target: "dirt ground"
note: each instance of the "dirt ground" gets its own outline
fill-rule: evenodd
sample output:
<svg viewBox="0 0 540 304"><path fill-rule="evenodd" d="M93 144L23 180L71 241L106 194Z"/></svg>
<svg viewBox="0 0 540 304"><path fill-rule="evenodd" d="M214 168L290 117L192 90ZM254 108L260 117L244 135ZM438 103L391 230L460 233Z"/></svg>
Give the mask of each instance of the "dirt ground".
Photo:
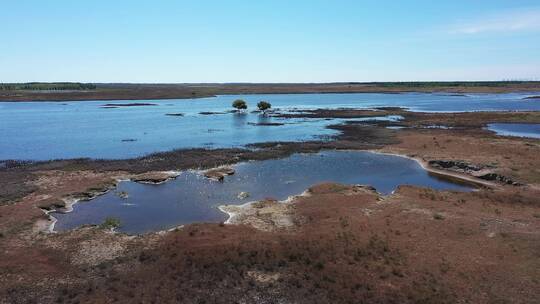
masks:
<svg viewBox="0 0 540 304"><path fill-rule="evenodd" d="M201 150L175 151L132 160L103 161L73 160L32 164L11 164L0 170L2 189L0 211L0 303L171 303L538 303L540 293L540 140L496 136L481 127L486 123L496 121L537 121L538 113L481 113L475 118L469 114L410 114L401 112L406 119L401 123L406 129L390 130L378 124L334 126L344 133L334 141L302 143L266 143L254 151L245 149L205 151ZM45 229L50 223L43 210L65 207L65 200L88 197L115 185L117 180L128 178L154 182L164 181L178 170L189 168L208 168L249 159L265 159L285 156L295 152L313 152L322 149L365 149L411 156L428 168L489 183L473 192L448 192L403 185L390 195L383 196L366 186L327 184L313 186L305 193L286 202L266 201L223 210L236 215L227 224L194 224L164 232L133 236L113 232L104 227L86 227L63 233L48 233ZM423 128L434 123L454 127L450 129ZM324 113L326 117L345 113ZM351 118L362 115L348 113Z"/></svg>

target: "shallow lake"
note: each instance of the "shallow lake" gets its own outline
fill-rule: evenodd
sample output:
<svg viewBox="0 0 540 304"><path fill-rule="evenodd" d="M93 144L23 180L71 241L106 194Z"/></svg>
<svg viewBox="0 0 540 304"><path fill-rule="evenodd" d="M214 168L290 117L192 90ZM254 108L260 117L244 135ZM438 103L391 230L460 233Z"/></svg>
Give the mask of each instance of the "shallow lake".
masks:
<svg viewBox="0 0 540 304"><path fill-rule="evenodd" d="M516 123L494 123L492 124L488 124L487 129L496 132L496 134L504 136L529 137L530 138L540 138L540 124Z"/></svg>
<svg viewBox="0 0 540 304"><path fill-rule="evenodd" d="M438 111L443 112L507 110L540 110L540 102L524 99L528 94L470 94L466 95L409 93L405 94L287 94L230 96L219 96L211 98L176 100L114 101L58 102L0 102L0 159L39 160L86 157L95 158L129 158L172 149L238 147L252 143L272 141L302 141L328 137L338 133L325 127L342 120L305 119L281 120L252 113L242 114L227 113L233 100L241 98L247 101L249 106L248 112L253 110L258 101L267 100L276 108L284 110L326 108L369 108L387 106L405 107L415 111ZM154 104L148 106L122 107L117 105L136 102ZM202 115L201 112L223 112L222 114ZM261 124L284 123L283 125L256 125ZM172 116L165 114L184 114Z"/></svg>
<svg viewBox="0 0 540 304"><path fill-rule="evenodd" d="M118 188L92 200L80 202L74 205L74 211L69 213L56 213L52 215L58 219L55 229L59 231L67 230L86 224L100 224L108 217L119 218L122 224L120 231L134 234L160 230L195 222L216 222L225 221L227 216L217 208L221 204L239 204L269 198L283 200L290 196L299 194L312 185L323 182L335 182L347 184L366 184L374 186L380 193L388 194L398 186L406 184L430 187L434 189L469 191L471 187L449 182L430 175L416 161L403 157L358 151L324 151L316 154L296 154L282 159L246 162L235 165L236 174L225 177L223 182L211 181L195 171L186 171L174 180L158 185L144 184L128 181L119 183ZM249 197L243 199L238 197L240 192L249 192ZM127 199L119 196L122 191L128 194Z"/></svg>

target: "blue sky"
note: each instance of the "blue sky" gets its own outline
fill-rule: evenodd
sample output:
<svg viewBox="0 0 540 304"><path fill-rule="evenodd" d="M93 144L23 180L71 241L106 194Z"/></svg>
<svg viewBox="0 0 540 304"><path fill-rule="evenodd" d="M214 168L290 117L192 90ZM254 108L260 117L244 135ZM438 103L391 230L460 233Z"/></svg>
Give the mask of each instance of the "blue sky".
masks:
<svg viewBox="0 0 540 304"><path fill-rule="evenodd" d="M2 33L0 44L0 82L51 81L118 82L321 82L346 81L475 80L540 79L540 1L498 0L422 1L347 1L343 0L251 1L133 1L0 0Z"/></svg>

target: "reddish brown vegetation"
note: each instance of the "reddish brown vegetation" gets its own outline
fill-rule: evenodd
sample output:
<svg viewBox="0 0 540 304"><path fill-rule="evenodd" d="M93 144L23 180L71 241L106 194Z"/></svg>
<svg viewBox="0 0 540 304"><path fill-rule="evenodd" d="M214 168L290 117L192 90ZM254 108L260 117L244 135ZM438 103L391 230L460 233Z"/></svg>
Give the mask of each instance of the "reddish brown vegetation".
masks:
<svg viewBox="0 0 540 304"><path fill-rule="evenodd" d="M79 271L68 276L68 284L55 282L55 289L45 294L52 300L65 303L110 302L132 303L138 302L225 303L238 302L277 303L452 303L459 302L486 303L511 301L515 303L533 303L540 284L540 258L536 255L540 238L540 221L531 214L540 207L535 193L510 190L484 191L473 193L442 192L412 187L401 187L396 194L382 199L375 193L365 189L332 184L326 184L312 188L310 196L297 198L294 207L296 228L265 232L241 225L196 224L168 234L146 249L141 246L133 247L123 256L104 262L93 268L82 268L87 276L81 276ZM43 274L53 278L59 275L50 269ZM47 267L61 266L56 262L47 260ZM510 198L520 196L520 203L513 203ZM21 297L20 288L13 288L16 296Z"/></svg>

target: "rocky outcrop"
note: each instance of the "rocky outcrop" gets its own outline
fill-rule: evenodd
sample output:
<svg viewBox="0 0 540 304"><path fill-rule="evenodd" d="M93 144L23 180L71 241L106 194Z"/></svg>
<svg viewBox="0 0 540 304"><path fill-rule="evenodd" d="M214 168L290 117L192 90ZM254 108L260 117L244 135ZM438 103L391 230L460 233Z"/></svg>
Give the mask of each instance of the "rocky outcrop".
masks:
<svg viewBox="0 0 540 304"><path fill-rule="evenodd" d="M204 176L210 179L218 181L223 181L225 176L229 175L233 175L235 172L234 168L228 167L219 167L221 168L212 169L205 172L204 171Z"/></svg>
<svg viewBox="0 0 540 304"><path fill-rule="evenodd" d="M431 167L432 167L440 169L446 169L454 171L466 173L472 171L478 171L484 169L489 166L473 164L462 161L448 160L432 160L428 162Z"/></svg>
<svg viewBox="0 0 540 304"><path fill-rule="evenodd" d="M462 161L450 160L432 160L427 163L432 167L438 169L450 170L451 171L468 174L481 179L489 181L495 181L517 186L522 184L515 181L508 177L499 174L493 171L495 167L490 165L478 164L473 164L466 162Z"/></svg>
<svg viewBox="0 0 540 304"><path fill-rule="evenodd" d="M249 197L251 195L247 192L240 192L237 196L238 199L245 199Z"/></svg>
<svg viewBox="0 0 540 304"><path fill-rule="evenodd" d="M164 171L162 172L151 172L140 174L131 178L132 181L141 183L154 184L160 184L169 180L175 178L179 175L179 172L173 171Z"/></svg>
<svg viewBox="0 0 540 304"><path fill-rule="evenodd" d="M114 193L119 197L123 199L127 199L129 198L129 194L125 191L122 191Z"/></svg>
<svg viewBox="0 0 540 304"><path fill-rule="evenodd" d="M485 180L492 181L496 181L511 185L517 186L522 185L522 184L511 179L507 177L493 172L490 172L485 174L479 175L474 175L477 177Z"/></svg>

